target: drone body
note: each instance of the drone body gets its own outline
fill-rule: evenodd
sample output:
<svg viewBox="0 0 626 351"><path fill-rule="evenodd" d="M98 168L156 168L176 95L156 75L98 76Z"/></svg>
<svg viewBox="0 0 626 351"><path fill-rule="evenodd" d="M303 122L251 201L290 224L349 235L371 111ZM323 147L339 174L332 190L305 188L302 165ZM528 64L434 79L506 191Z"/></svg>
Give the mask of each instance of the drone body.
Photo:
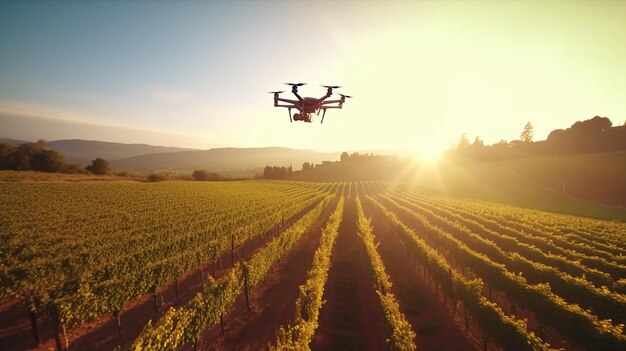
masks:
<svg viewBox="0 0 626 351"><path fill-rule="evenodd" d="M350 98L350 96L339 94L342 97L338 100L325 100L331 96L332 96L333 90L339 88L339 86L322 86L328 89L326 95L320 98L306 97L302 98L298 93L298 87L306 84L304 83L285 83L288 85L292 86L292 92L297 98L297 100L293 100L281 98L278 96L283 91L271 92L274 96L274 107L286 107L289 112L290 122L297 121L302 121L308 123L312 122L311 114L315 114L319 115L319 112L323 110L323 113L321 123L323 122L325 115L327 109L342 109L344 103L346 98ZM299 111L292 118L291 109L295 109ZM279 102L286 103L284 104L279 104Z"/></svg>

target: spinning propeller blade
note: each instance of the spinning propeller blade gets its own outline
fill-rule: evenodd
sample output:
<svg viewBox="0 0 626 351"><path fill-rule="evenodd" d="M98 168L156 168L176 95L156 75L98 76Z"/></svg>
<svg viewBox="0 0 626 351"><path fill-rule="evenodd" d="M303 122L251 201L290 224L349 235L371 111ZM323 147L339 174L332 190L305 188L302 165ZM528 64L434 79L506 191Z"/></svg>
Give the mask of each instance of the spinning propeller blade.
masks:
<svg viewBox="0 0 626 351"><path fill-rule="evenodd" d="M275 94L279 94L285 92L283 91L275 91L273 92L269 92L267 93Z"/></svg>
<svg viewBox="0 0 626 351"><path fill-rule="evenodd" d="M284 83L287 85L294 86L299 86L297 87L302 86L307 84L305 83Z"/></svg>
<svg viewBox="0 0 626 351"><path fill-rule="evenodd" d="M345 98L352 98L354 97L342 94L338 94L341 96Z"/></svg>
<svg viewBox="0 0 626 351"><path fill-rule="evenodd" d="M341 86L324 85L323 85L320 86L327 88L336 89L341 88Z"/></svg>

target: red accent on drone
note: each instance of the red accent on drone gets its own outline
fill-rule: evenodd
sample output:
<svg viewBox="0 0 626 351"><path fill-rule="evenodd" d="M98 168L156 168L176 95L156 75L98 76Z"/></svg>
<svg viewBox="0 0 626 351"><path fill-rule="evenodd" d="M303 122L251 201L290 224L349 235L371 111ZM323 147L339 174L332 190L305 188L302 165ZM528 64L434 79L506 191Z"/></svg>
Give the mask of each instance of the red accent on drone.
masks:
<svg viewBox="0 0 626 351"><path fill-rule="evenodd" d="M328 109L342 109L344 103L346 98L352 98L351 96L340 94L341 98L337 100L325 100L333 95L333 89L338 89L340 86L325 85L321 86L327 89L327 94L320 98L306 97L302 98L298 93L298 87L305 85L307 83L284 83L291 86L292 86L292 93L296 96L298 100L293 100L281 98L278 95L284 91L269 92L274 94L274 107L286 107L289 112L290 122L297 121L302 121L308 123L312 122L311 114L315 114L319 115L319 112L323 110L323 113L321 123L323 123L327 108ZM292 119L291 109L296 109L300 112L295 114ZM286 103L284 104L279 104L279 102Z"/></svg>

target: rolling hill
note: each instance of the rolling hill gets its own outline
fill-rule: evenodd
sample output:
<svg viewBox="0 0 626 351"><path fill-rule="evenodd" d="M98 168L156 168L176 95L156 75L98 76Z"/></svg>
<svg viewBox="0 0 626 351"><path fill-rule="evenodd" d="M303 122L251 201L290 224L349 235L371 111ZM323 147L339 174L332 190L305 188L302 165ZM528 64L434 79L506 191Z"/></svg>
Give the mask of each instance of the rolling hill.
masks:
<svg viewBox="0 0 626 351"><path fill-rule="evenodd" d="M55 150L64 155L66 161L70 163L87 164L96 158L102 158L108 160L127 158L140 155L158 153L167 153L194 150L187 148L156 146L144 144L130 144L89 140L73 139L49 141L47 143L48 148ZM6 143L12 145L16 145L33 142L13 139L0 139L0 143Z"/></svg>
<svg viewBox="0 0 626 351"><path fill-rule="evenodd" d="M267 165L280 166L287 166L291 165L295 168L299 169L303 162L310 162L319 163L325 160L335 160L339 158L340 152L319 152L312 150L304 150L279 147L261 147L259 148L217 148L205 150L196 150L167 153L156 153L131 157L123 159L112 160L110 163L112 167L124 169L153 170L171 169L176 170L186 170L203 169L213 171L252 169L263 167Z"/></svg>

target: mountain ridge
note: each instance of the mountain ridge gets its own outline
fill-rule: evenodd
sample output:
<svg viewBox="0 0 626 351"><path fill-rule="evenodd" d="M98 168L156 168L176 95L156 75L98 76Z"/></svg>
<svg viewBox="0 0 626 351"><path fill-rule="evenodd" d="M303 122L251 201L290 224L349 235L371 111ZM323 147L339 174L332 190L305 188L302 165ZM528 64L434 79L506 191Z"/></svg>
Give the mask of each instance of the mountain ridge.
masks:
<svg viewBox="0 0 626 351"><path fill-rule="evenodd" d="M185 171L200 169L215 171L248 170L261 168L267 165L276 166L292 166L297 169L305 162L320 163L324 161L331 161L338 160L342 151L336 151L324 152L311 149L299 149L280 146L252 147L219 147L207 149L200 149L160 146L138 143L123 143L94 140L74 139L60 139L46 142L49 149L55 150L63 154L67 162L86 165L96 158L104 158L115 168L140 170L145 171L167 169ZM0 138L0 143L7 143L13 145L32 142L16 139ZM388 150L371 150L347 151L350 153L355 152L364 153L391 154Z"/></svg>

